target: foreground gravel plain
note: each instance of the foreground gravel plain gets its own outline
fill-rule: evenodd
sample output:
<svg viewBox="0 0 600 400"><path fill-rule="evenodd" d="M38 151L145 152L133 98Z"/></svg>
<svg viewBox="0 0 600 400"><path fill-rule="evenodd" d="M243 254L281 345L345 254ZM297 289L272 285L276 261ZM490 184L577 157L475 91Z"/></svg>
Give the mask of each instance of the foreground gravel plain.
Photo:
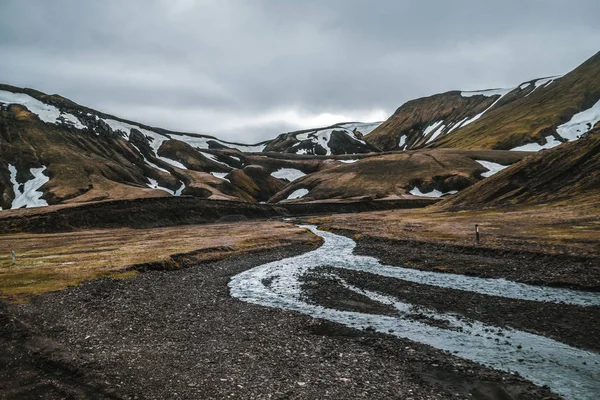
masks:
<svg viewBox="0 0 600 400"><path fill-rule="evenodd" d="M424 345L365 330L359 331L291 312L251 305L231 298L227 292L227 283L232 276L254 266L315 249L309 245L294 245L266 252L235 256L219 261L195 265L179 271L150 271L127 280L99 279L63 291L40 296L28 304L19 306L3 304L0 309L2 354L0 358L0 398L197 398L287 399L354 398L446 399L453 398L497 399L531 399L556 398L546 389L537 387L517 376L488 369ZM311 294L327 303L327 284L325 289ZM533 325L544 334L544 324ZM592 348L583 339L579 345ZM420 296L411 290L410 296Z"/></svg>

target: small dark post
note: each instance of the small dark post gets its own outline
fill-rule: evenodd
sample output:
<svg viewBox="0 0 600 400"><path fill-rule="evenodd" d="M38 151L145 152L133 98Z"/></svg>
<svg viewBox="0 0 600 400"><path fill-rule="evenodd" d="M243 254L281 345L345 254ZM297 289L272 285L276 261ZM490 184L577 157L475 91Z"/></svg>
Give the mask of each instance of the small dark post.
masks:
<svg viewBox="0 0 600 400"><path fill-rule="evenodd" d="M475 224L476 241L478 245L480 243L480 239L479 230L478 224Z"/></svg>
<svg viewBox="0 0 600 400"><path fill-rule="evenodd" d="M14 265L16 262L16 254L13 250L11 253L12 259L12 264Z"/></svg>

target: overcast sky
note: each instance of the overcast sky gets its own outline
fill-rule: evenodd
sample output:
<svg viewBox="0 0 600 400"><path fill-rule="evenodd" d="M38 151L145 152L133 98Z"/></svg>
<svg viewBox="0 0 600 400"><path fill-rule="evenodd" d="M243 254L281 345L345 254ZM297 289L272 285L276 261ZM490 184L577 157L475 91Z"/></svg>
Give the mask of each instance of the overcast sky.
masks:
<svg viewBox="0 0 600 400"><path fill-rule="evenodd" d="M529 79L568 72L600 49L600 0L407 1L395 0L104 0L92 1L2 0L0 7L0 82L62 95L84 105L128 119L175 130L213 134L228 140L255 142L289 130L349 120L370 121L385 119L406 100L454 89L470 90L512 86Z"/></svg>

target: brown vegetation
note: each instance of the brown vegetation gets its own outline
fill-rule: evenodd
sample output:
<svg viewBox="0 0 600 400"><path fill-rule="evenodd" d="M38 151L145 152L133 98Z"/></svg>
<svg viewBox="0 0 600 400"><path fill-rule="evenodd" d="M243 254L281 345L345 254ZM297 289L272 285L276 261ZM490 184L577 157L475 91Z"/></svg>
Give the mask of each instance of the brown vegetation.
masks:
<svg viewBox="0 0 600 400"><path fill-rule="evenodd" d="M151 268L171 269L179 267L179 262L182 258L187 261L214 260L232 255L303 243L315 243L316 237L307 231L282 222L255 221L196 226L172 227L149 229L96 229L65 233L0 235L0 296L15 301L24 301L34 295L57 290L91 279L108 276L117 277L127 277L136 274L131 270ZM12 264L11 251L16 252L16 264Z"/></svg>

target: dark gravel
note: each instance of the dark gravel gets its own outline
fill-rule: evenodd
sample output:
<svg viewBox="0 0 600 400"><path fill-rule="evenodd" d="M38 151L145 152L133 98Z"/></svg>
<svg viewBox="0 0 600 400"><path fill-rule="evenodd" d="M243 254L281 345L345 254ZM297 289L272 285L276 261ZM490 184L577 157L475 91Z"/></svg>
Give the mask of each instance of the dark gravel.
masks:
<svg viewBox="0 0 600 400"><path fill-rule="evenodd" d="M531 284L560 287L592 291L600 291L600 257L591 257L568 255L558 255L502 249L494 249L476 246L461 246L449 244L386 239L367 236L362 236L357 241L356 254L373 256L378 258L382 263L430 271L438 271L490 278L501 278ZM335 231L339 234L350 236L348 231Z"/></svg>
<svg viewBox="0 0 600 400"><path fill-rule="evenodd" d="M368 273L327 267L323 267L313 271L305 280L304 286L308 298L319 304L336 309L368 313L385 314L393 313L392 308L378 304L377 308L370 299L345 289L335 279L329 278L332 274L344 279L348 284L379 293L390 295L405 302L445 312L456 313L471 319L500 327L510 327L548 337L576 347L594 351L600 351L600 307L584 307L572 305L519 300L483 295L477 293L443 288L403 281Z"/></svg>
<svg viewBox="0 0 600 400"><path fill-rule="evenodd" d="M37 298L27 305L1 307L0 397L5 398L134 398L164 399L168 398L315 399L334 398L403 399L439 399L462 398L489 399L531 399L552 398L550 393L516 376L491 370L420 344L366 331L358 331L295 313L251 305L231 298L227 292L227 283L230 277L241 271L262 263L310 250L310 245L230 258L173 272L151 271L128 280L101 279Z"/></svg>

